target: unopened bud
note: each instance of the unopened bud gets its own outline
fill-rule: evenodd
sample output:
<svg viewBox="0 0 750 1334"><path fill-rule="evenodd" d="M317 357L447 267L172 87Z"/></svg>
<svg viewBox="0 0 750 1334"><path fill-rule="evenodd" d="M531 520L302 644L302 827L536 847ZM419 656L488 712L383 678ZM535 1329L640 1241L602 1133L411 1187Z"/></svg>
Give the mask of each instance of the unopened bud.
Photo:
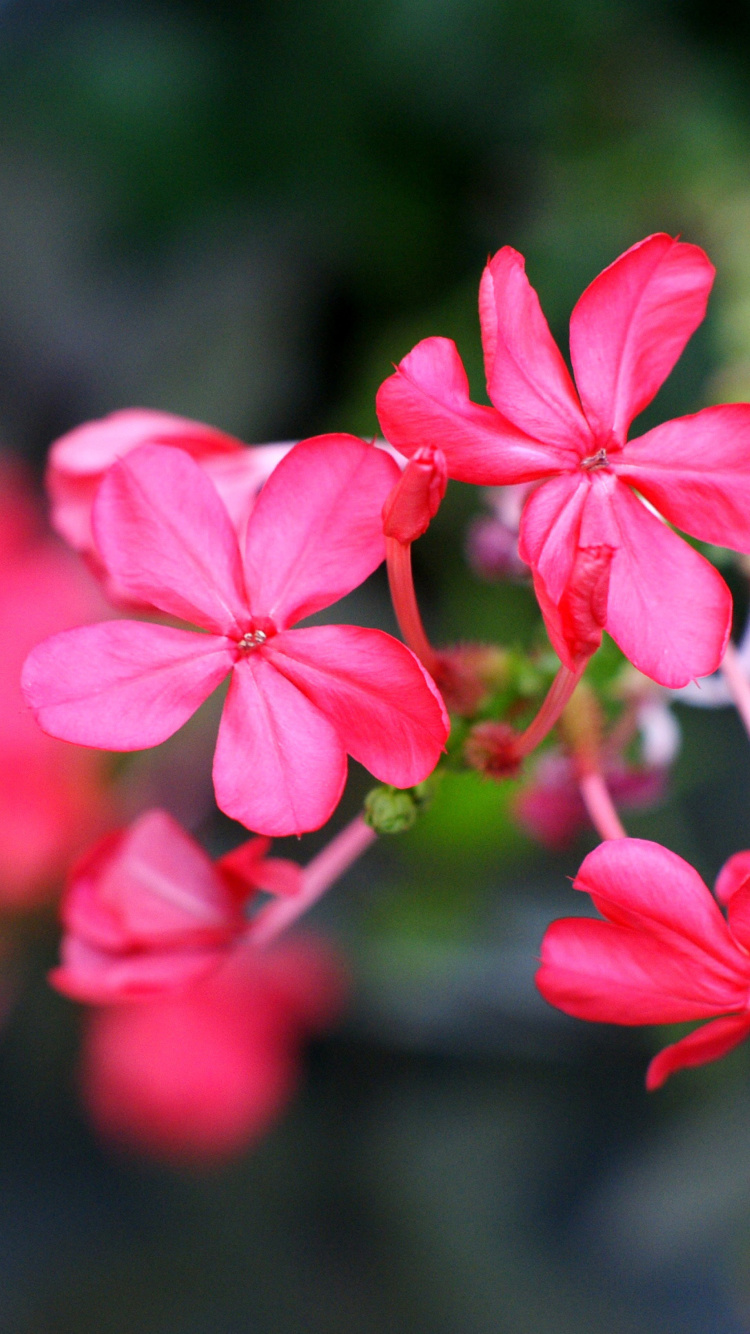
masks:
<svg viewBox="0 0 750 1334"><path fill-rule="evenodd" d="M383 508L384 536L395 539L403 545L409 545L425 532L441 503L447 486L447 467L445 457L440 449L427 446L418 449L408 462L398 482L387 499Z"/></svg>
<svg viewBox="0 0 750 1334"><path fill-rule="evenodd" d="M519 771L521 762L517 749L518 735L508 723L488 721L479 724L471 729L464 744L464 757L467 765L488 777L498 781L505 778L515 777Z"/></svg>
<svg viewBox="0 0 750 1334"><path fill-rule="evenodd" d="M469 718L497 692L507 686L510 672L508 652L492 645L468 644L441 651L437 654L438 665L436 679L449 711Z"/></svg>
<svg viewBox="0 0 750 1334"><path fill-rule="evenodd" d="M394 834L403 832L413 826L417 818L418 806L410 790L402 790L386 785L381 785L371 790L367 795L364 802L364 818L366 823L379 834Z"/></svg>

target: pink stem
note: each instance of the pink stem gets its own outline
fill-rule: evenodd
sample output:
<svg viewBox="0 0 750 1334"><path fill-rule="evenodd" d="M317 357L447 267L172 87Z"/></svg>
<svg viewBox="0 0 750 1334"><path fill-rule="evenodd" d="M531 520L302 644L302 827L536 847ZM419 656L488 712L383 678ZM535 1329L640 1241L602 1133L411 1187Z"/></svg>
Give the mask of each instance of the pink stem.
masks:
<svg viewBox="0 0 750 1334"><path fill-rule="evenodd" d="M628 837L620 820L603 776L598 769L591 769L579 775L578 780L581 795L592 823L602 839L607 840Z"/></svg>
<svg viewBox="0 0 750 1334"><path fill-rule="evenodd" d="M734 645L730 640L727 645L721 666L721 671L735 705L740 715L746 730L750 736L750 685L743 669L742 663Z"/></svg>
<svg viewBox="0 0 750 1334"><path fill-rule="evenodd" d="M394 609L403 638L431 675L435 678L439 667L438 656L430 644L424 629L416 598L413 581L411 558L411 545L405 545L394 538L386 537L387 565L390 589Z"/></svg>
<svg viewBox="0 0 750 1334"><path fill-rule="evenodd" d="M377 838L376 832L366 824L362 815L358 815L322 849L303 870L302 886L298 893L288 898L279 898L266 905L251 922L245 939L255 946L266 946L304 914Z"/></svg>
<svg viewBox="0 0 750 1334"><path fill-rule="evenodd" d="M537 714L524 732L519 735L514 744L513 751L519 760L528 755L537 747L557 722L583 674L586 662L574 673L564 666L560 667Z"/></svg>

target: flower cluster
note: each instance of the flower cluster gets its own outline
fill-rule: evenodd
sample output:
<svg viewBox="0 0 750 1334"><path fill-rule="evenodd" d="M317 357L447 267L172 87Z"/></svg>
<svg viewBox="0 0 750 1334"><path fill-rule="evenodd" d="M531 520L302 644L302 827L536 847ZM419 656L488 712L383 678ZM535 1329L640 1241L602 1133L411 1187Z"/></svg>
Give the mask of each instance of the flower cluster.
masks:
<svg viewBox="0 0 750 1334"><path fill-rule="evenodd" d="M553 924L545 938L538 986L547 1000L579 1018L639 1024L711 1017L711 1023L660 1054L649 1068L649 1088L680 1067L721 1055L750 1031L749 853L729 861L716 888L728 920L694 871L666 848L626 838L611 800L659 800L678 741L667 695L719 669L742 696L745 668L729 644L732 598L718 570L678 533L750 554L750 404L711 407L629 438L632 424L654 398L704 315L715 271L701 248L658 233L633 246L590 284L571 313L569 373L516 251L505 246L488 262L480 284L479 309L490 407L474 404L456 346L441 336L419 342L378 390L377 410L386 441L370 443L344 433L251 448L213 428L158 412L134 409L79 427L54 444L47 475L54 527L92 570L116 614L92 624L88 607L24 634L23 692L42 746L76 742L82 773L95 751L138 751L165 742L228 677L213 766L217 806L256 835L216 862L164 811L152 810L97 842L70 872L62 908L64 939L53 983L72 998L100 1006L87 1032L83 1069L87 1103L106 1134L175 1156L229 1151L265 1127L290 1090L300 1034L330 1017L341 990L301 946L263 953L380 834L408 828L428 802L436 766L469 767L499 781L522 772L525 759L558 727L559 746L542 754L515 802L516 815L539 840L560 847L590 820L606 841L585 859L575 886L588 892L605 919L573 918ZM487 489L494 514L475 521L468 538L469 561L483 578L530 578L559 668L544 650L526 656L490 643L433 648L422 621L412 575L411 549L437 515L449 477ZM305 868L271 856L270 838L319 829L335 812L346 781L349 754L380 781L360 815ZM319 622L317 615L362 584L384 560L403 642L377 629ZM16 575L0 591L10 604L28 596L23 511L0 519ZM632 665L598 692L582 677L606 630ZM191 1059L175 1060L188 1039Z"/></svg>

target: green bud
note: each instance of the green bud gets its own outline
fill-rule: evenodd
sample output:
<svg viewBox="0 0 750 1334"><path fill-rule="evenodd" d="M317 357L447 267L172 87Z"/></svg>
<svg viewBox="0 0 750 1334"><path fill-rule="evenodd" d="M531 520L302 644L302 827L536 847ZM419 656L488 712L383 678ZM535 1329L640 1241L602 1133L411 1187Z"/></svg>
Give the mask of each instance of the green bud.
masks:
<svg viewBox="0 0 750 1334"><path fill-rule="evenodd" d="M418 808L411 791L398 789L390 786L382 785L371 790L367 795L364 802L364 818L367 824L379 834L394 834L402 832L412 827L416 820Z"/></svg>

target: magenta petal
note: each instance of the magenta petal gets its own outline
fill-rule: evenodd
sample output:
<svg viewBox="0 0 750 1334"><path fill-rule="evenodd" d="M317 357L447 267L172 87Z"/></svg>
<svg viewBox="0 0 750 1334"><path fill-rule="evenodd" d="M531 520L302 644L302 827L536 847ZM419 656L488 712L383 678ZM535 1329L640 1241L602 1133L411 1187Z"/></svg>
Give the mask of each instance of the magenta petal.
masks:
<svg viewBox="0 0 750 1334"><path fill-rule="evenodd" d="M230 518L216 490L200 466L181 449L145 445L127 455L109 470L99 488L93 511L93 528L98 550L114 582L139 601L221 634L246 629L247 611L239 549Z"/></svg>
<svg viewBox="0 0 750 1334"><path fill-rule="evenodd" d="M224 812L262 835L279 836L302 833L320 827L331 815L343 791L347 770L345 750L334 728L315 705L269 662L263 652L238 662L234 671L221 722L213 769L217 802Z"/></svg>
<svg viewBox="0 0 750 1334"><path fill-rule="evenodd" d="M480 286L479 307L489 396L499 411L518 428L534 439L557 448L565 445L580 456L593 451L591 432L582 411L566 365L550 332L536 293L527 279L523 256L507 245L493 257L485 268Z"/></svg>
<svg viewBox="0 0 750 1334"><path fill-rule="evenodd" d="M541 578L548 596L553 603L558 603L569 581L577 553L582 515L590 494L591 478L580 470L553 478L535 490L525 505L521 519L519 535L519 554Z"/></svg>
<svg viewBox="0 0 750 1334"><path fill-rule="evenodd" d="M333 724L347 751L382 781L398 787L407 787L424 780L433 770L445 745L449 724L439 694L414 654L398 641L381 631L350 626L325 626L287 632L271 641L270 656L275 666L307 696Z"/></svg>
<svg viewBox="0 0 750 1334"><path fill-rule="evenodd" d="M227 941L240 929L242 920L234 897L206 853L166 811L152 810L142 815L122 836L115 851L93 877L90 886L72 880L65 907L66 927L93 943L109 946L109 939L96 940L89 929L83 896L92 891L110 917L119 925L119 948L162 948L178 945L199 946Z"/></svg>
<svg viewBox="0 0 750 1334"><path fill-rule="evenodd" d="M703 953L711 952L722 965L740 973L747 972L744 958L733 942L723 916L710 891L693 867L678 855L654 841L632 838L603 842L584 859L574 883L575 888L590 894L599 910L618 925L634 926L682 945L689 941Z"/></svg>
<svg viewBox="0 0 750 1334"><path fill-rule="evenodd" d="M723 1057L750 1034L750 1017L746 1014L715 1019L679 1041L664 1048L649 1064L646 1079L646 1086L649 1091L653 1091L661 1086L671 1074L680 1069L694 1067Z"/></svg>
<svg viewBox="0 0 750 1334"><path fill-rule="evenodd" d="M620 530L620 545L612 560L606 628L629 659L639 670L664 686L678 688L717 669L724 654L731 624L732 602L728 588L714 567L649 511L626 486L620 483L611 492L612 510Z"/></svg>
<svg viewBox="0 0 750 1334"><path fill-rule="evenodd" d="M571 1015L592 1021L625 1024L668 1023L704 1018L744 1006L747 993L747 980L718 977L711 969L701 969L694 957L661 940L631 929L588 918L568 918L553 922L546 931L542 946L542 965L536 976L536 985L546 1000Z"/></svg>
<svg viewBox="0 0 750 1334"><path fill-rule="evenodd" d="M398 466L388 453L355 437L343 434L322 436L300 442L277 466L262 490L248 524L245 554L245 574L250 604L256 617L270 617L280 629L335 602L365 580L386 556L381 509L399 477Z"/></svg>
<svg viewBox="0 0 750 1334"><path fill-rule="evenodd" d="M24 665L21 681L24 696L43 730L66 741L102 749L128 751L157 745L181 727L230 670L235 656L226 639L151 624L119 620L65 631L42 642L31 652Z"/></svg>
<svg viewBox="0 0 750 1334"><path fill-rule="evenodd" d="M632 247L605 269L582 294L572 313L570 325L570 350L577 386L586 416L603 445L611 433L618 444L623 445L632 419L648 405L682 353L684 346L703 318L715 271L701 248L677 241L664 234L655 234Z"/></svg>
<svg viewBox="0 0 750 1334"><path fill-rule="evenodd" d="M747 884L750 879L750 850L743 850L731 856L720 870L715 885L716 895L720 902L727 905L734 894Z"/></svg>
<svg viewBox="0 0 750 1334"><path fill-rule="evenodd" d="M377 394L377 413L387 440L408 457L427 443L444 451L450 477L481 485L499 485L532 481L552 474L564 466L574 466L580 453L554 444L542 444L516 428L495 409L470 402L468 380L455 344L446 338L434 337L423 340L401 361L395 373L382 384Z"/></svg>
<svg viewBox="0 0 750 1334"><path fill-rule="evenodd" d="M117 954L98 949L75 936L66 936L61 945L61 964L50 972L48 981L69 998L93 1004L106 1004L124 1000L144 999L194 983L223 960L226 951L207 947Z"/></svg>
<svg viewBox="0 0 750 1334"><path fill-rule="evenodd" d="M750 404L731 404L707 408L694 415L669 421L627 444L623 452L612 459L613 470L625 481L635 487L671 522L694 537L750 553Z"/></svg>

